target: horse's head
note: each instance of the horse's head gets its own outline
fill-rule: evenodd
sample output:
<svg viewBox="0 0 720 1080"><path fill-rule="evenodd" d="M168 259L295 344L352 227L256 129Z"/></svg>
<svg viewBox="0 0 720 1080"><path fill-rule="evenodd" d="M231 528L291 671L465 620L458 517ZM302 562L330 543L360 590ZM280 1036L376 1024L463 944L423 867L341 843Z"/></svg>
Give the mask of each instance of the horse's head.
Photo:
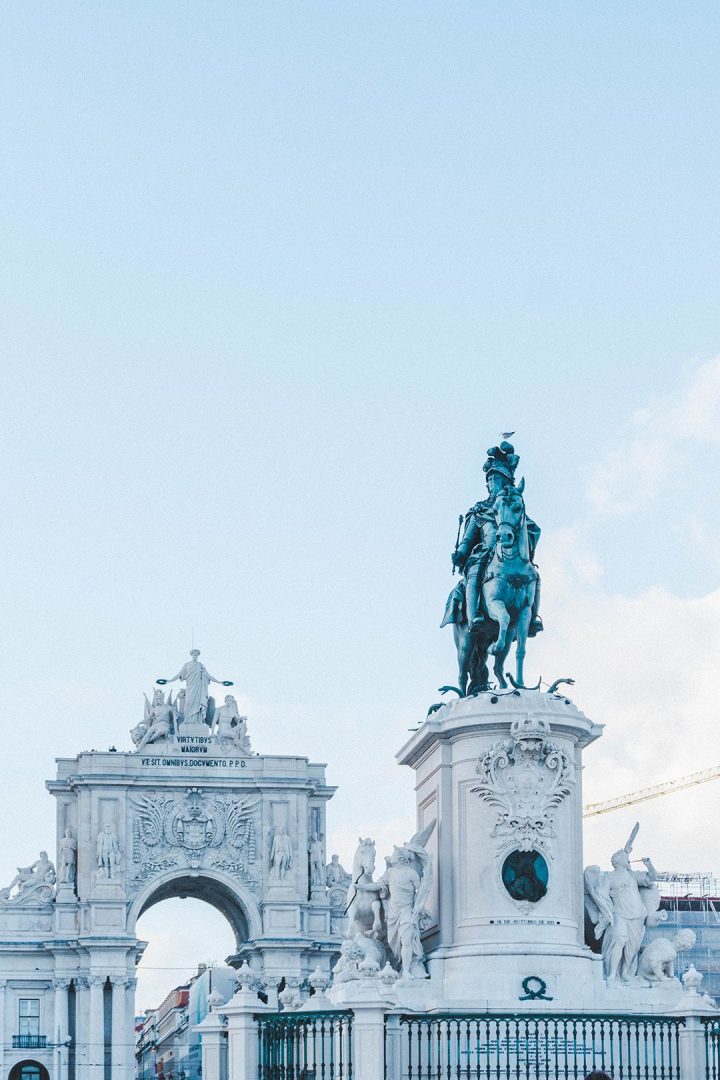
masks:
<svg viewBox="0 0 720 1080"><path fill-rule="evenodd" d="M522 494L524 487L524 481L522 479L518 488L506 487L496 497L493 508L497 525L497 543L504 549L510 549L516 544L525 520L525 509Z"/></svg>
<svg viewBox="0 0 720 1080"><path fill-rule="evenodd" d="M353 862L353 880L357 880L360 874L369 874L371 877L374 872L376 855L375 842L370 838L364 838L360 837L358 847L356 850Z"/></svg>

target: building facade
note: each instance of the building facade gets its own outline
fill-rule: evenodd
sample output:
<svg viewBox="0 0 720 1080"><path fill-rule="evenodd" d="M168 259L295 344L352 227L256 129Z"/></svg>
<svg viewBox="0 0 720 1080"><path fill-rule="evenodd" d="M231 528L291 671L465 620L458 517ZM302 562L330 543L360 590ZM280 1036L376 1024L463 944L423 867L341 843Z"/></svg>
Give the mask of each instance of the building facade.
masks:
<svg viewBox="0 0 720 1080"><path fill-rule="evenodd" d="M136 1053L136 1080L201 1080L202 1074L201 1040L196 1028L209 1013L211 999L216 1003L228 1001L233 995L235 984L235 970L229 967L200 965L198 972L191 980L174 988L157 1008L148 1010L144 1021L138 1033Z"/></svg>

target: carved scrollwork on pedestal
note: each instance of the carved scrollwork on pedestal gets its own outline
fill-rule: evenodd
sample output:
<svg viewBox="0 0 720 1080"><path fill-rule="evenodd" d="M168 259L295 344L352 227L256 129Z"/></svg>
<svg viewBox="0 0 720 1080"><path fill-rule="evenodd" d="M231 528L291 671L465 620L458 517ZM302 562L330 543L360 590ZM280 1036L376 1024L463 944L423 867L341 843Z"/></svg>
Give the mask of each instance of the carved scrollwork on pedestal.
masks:
<svg viewBox="0 0 720 1080"><path fill-rule="evenodd" d="M475 766L481 780L472 790L484 801L498 809L498 815L492 834L501 849L509 849L513 846L523 853L539 847L546 847L549 839L555 837L554 811L571 792L574 783L573 764L568 755L550 738L550 728L548 722L531 717L512 725L510 739L494 744Z"/></svg>
<svg viewBox="0 0 720 1080"><path fill-rule="evenodd" d="M208 795L200 787L190 787L183 798L162 794L136 796L133 800L133 862L136 868L134 880L139 884L174 866L198 869L204 866L223 870L239 878L250 888L257 888L258 884L252 871L256 856L256 825L254 815L259 799L238 799L222 795Z"/></svg>

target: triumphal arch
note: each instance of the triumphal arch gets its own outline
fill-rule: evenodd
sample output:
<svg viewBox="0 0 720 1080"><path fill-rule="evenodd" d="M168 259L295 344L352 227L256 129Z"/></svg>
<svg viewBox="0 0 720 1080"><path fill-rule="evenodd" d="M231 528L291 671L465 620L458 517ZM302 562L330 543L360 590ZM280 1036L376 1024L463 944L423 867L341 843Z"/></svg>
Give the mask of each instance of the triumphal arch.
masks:
<svg viewBox="0 0 720 1080"><path fill-rule="evenodd" d="M134 749L84 752L57 762L57 776L46 784L57 805L57 839L53 860L45 851L0 891L0 1014L4 1026L0 1077L27 1075L78 1080L131 1080L135 1072L134 1035L136 968L144 946L136 936L136 921L144 911L168 897L195 897L209 902L227 916L237 944L230 962L239 966L246 959L257 974L257 987L272 996L283 977L303 979L319 965L325 971L338 947L338 916L331 908L325 873L326 806L335 789L326 785L325 766L296 755L262 755L252 751L246 723L230 694L218 705L208 691L213 680L194 651L174 680L166 680L146 699L142 720L131 732ZM181 687L175 698L163 688L176 680Z"/></svg>

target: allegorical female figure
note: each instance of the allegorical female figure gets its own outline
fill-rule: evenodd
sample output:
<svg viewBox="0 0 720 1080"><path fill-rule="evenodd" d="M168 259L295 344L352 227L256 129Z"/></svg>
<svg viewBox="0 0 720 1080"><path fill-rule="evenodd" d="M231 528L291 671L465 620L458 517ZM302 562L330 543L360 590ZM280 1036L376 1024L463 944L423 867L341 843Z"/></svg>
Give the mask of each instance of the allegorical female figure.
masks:
<svg viewBox="0 0 720 1080"><path fill-rule="evenodd" d="M76 876L77 843L72 834L72 830L69 827L64 830L64 835L60 843L59 878L60 883L75 885Z"/></svg>
<svg viewBox="0 0 720 1080"><path fill-rule="evenodd" d="M178 681L185 681L186 687L184 710L184 724L205 723L208 706L208 687L211 682L226 686L233 686L232 682L219 680L210 675L206 668L198 659L200 651L193 648L190 653L192 660L184 664L180 671L173 678L165 680L161 679L157 680L161 685Z"/></svg>

